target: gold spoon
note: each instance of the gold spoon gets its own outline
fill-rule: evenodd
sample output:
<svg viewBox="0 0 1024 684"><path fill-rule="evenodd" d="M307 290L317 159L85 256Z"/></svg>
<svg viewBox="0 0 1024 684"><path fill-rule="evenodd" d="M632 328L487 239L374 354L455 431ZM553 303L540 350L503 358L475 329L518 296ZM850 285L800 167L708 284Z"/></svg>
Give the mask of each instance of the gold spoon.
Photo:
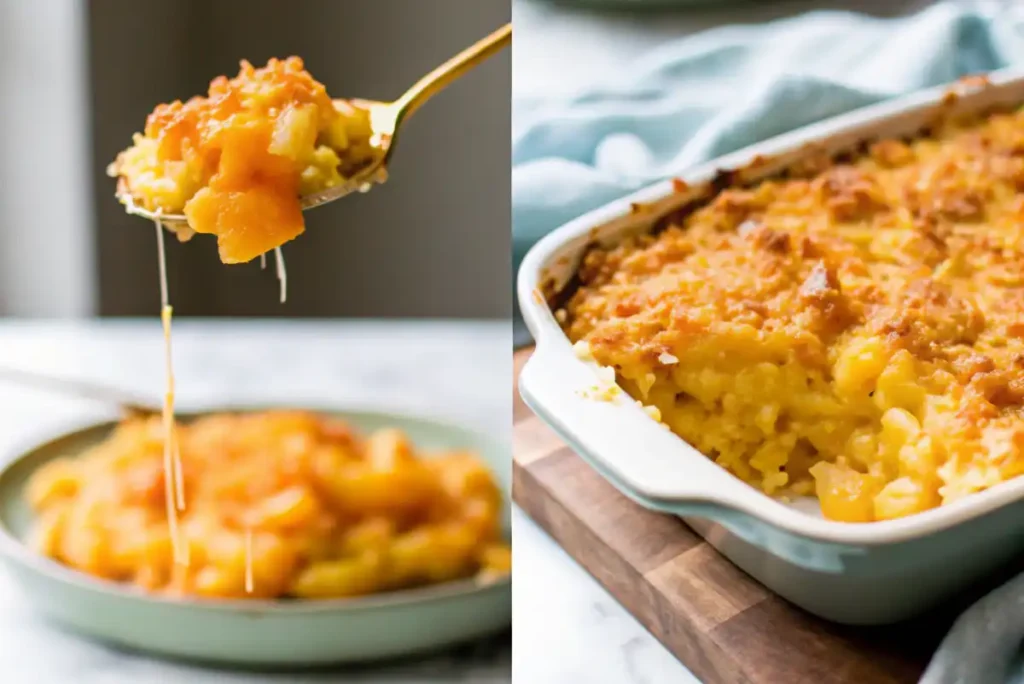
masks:
<svg viewBox="0 0 1024 684"><path fill-rule="evenodd" d="M353 105L368 110L372 134L370 140L378 152L372 163L339 185L301 197L302 210L315 208L355 192L365 192L386 179L386 169L396 144L401 125L427 101L451 83L511 43L512 24L506 25L453 57L420 79L400 97L392 102L349 100ZM117 195L128 213L152 220L160 219L164 224L188 224L183 214L164 214L158 211L151 211L136 204L127 192Z"/></svg>

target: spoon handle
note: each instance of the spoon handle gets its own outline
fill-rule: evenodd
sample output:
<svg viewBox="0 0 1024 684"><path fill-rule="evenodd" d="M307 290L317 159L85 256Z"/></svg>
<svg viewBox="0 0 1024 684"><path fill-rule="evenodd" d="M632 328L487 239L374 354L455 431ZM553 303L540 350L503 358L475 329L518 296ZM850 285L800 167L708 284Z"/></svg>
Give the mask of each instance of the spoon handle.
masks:
<svg viewBox="0 0 1024 684"><path fill-rule="evenodd" d="M512 35L512 24L509 23L448 60L423 77L405 92L393 105L399 113L399 118L403 118L412 114L429 99L452 82L510 44Z"/></svg>
<svg viewBox="0 0 1024 684"><path fill-rule="evenodd" d="M84 398L118 405L128 415L150 415L160 413L161 409L150 405L147 401L140 400L114 388L97 384L17 369L0 367L0 380L78 396Z"/></svg>

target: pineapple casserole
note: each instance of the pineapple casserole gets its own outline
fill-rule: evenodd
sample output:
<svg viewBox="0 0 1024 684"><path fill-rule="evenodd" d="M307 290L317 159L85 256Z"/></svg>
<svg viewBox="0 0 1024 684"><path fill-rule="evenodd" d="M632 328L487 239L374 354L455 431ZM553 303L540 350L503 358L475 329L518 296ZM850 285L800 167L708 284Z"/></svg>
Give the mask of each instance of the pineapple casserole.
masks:
<svg viewBox="0 0 1024 684"><path fill-rule="evenodd" d="M223 263L245 263L297 237L305 228L298 197L337 186L376 160L368 112L349 102L330 99L323 85L310 76L299 57L283 59L272 59L259 70L243 60L239 74L232 79L221 76L211 82L207 96L158 105L147 119L144 134L135 134L132 146L120 153L108 172L119 179L119 194L127 194L144 209L171 214L185 214L189 226L177 229L178 238L186 240L195 232L216 235Z"/></svg>
<svg viewBox="0 0 1024 684"><path fill-rule="evenodd" d="M746 187L729 187L696 208L665 222L652 234L589 250L579 268L579 286L557 314L580 354L614 370L619 385L677 434L733 474L771 494L816 494L825 517L844 522L868 522L902 517L940 506L1024 473L1024 112L998 112L970 120L945 118L913 140L878 140L853 157L804 164L805 168Z"/></svg>
<svg viewBox="0 0 1024 684"><path fill-rule="evenodd" d="M186 497L180 523L189 563L177 563L165 506L164 431L159 417L128 420L116 428L109 438L81 455L51 461L32 475L26 497L38 515L33 544L41 553L82 572L162 595L232 598L326 598L362 595L470 577L490 581L508 574L512 553L501 532L502 497L496 481L478 455L463 451L428 452L413 445L401 430L383 428L364 435L342 420L307 412L276 411L250 414L212 414L177 428Z"/></svg>

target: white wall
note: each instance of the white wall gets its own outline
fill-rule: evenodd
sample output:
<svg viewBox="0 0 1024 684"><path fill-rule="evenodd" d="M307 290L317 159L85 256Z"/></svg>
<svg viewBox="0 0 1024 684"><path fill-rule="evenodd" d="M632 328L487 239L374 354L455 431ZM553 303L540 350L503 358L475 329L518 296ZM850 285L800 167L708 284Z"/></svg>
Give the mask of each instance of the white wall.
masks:
<svg viewBox="0 0 1024 684"><path fill-rule="evenodd" d="M0 315L21 315L73 317L91 315L94 309L93 233L87 148L88 127L84 20L86 3L75 0L0 0Z"/></svg>

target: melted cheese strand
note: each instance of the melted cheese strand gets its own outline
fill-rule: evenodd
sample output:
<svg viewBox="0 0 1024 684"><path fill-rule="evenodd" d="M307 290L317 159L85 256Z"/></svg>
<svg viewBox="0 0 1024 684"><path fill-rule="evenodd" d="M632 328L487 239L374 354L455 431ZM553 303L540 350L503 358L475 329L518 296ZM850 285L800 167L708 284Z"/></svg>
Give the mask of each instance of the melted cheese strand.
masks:
<svg viewBox="0 0 1024 684"><path fill-rule="evenodd" d="M185 510L184 489L180 453L174 428L174 405L175 389L172 360L171 331L172 308L169 304L168 281L166 270L166 262L163 223L156 221L161 301L161 316L165 345L166 391L164 406L165 414L169 414L170 429L166 434L165 442L170 441L172 452L173 476L176 494L175 501L178 510ZM169 419L165 415L165 422Z"/></svg>
<svg viewBox="0 0 1024 684"><path fill-rule="evenodd" d="M253 569L253 554L252 550L253 542L253 536L251 527L246 527L244 534L245 575L244 579L245 593L252 594L254 590Z"/></svg>
<svg viewBox="0 0 1024 684"><path fill-rule="evenodd" d="M168 281L166 267L166 259L162 221L158 217L155 221L157 241L161 306L163 310L169 307Z"/></svg>
<svg viewBox="0 0 1024 684"><path fill-rule="evenodd" d="M280 302L282 303L286 302L287 294L287 274L282 249L278 246L275 250L275 257L277 276L280 283Z"/></svg>
<svg viewBox="0 0 1024 684"><path fill-rule="evenodd" d="M175 500L177 511L185 511L185 501L183 471L180 454L180 449L174 413L173 379L170 384L170 393L168 403L170 407L170 415L172 446L172 456L173 476L176 496ZM169 347L170 327L170 307L168 307L167 328L168 345Z"/></svg>
<svg viewBox="0 0 1024 684"><path fill-rule="evenodd" d="M165 499L172 546L175 562L184 565L188 565L187 550L181 539L178 517L178 511L184 509L184 498L181 474L180 455L176 447L174 424L174 383L171 348L171 328L172 308L169 303L166 269L166 260L162 222L158 218L155 222L157 237L161 301L161 317L164 339L166 379L167 385L163 405Z"/></svg>
<svg viewBox="0 0 1024 684"><path fill-rule="evenodd" d="M161 311L161 316L165 345L165 363L167 382L164 404L165 451L170 453L171 472L164 475L170 475L173 483L175 505L177 510L185 510L184 489L179 447L176 434L174 414L175 392L174 379L171 358L171 330L172 306L164 305Z"/></svg>

